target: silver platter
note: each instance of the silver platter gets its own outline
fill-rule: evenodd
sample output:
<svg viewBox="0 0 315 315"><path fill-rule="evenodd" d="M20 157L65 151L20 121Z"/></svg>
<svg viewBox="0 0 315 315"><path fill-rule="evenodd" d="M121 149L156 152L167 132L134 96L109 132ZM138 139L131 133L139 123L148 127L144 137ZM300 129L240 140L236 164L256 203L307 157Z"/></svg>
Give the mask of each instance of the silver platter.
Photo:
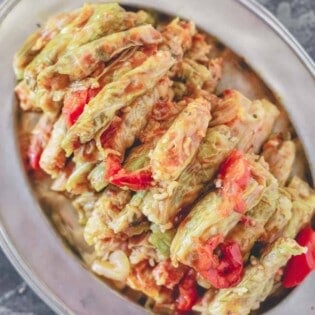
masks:
<svg viewBox="0 0 315 315"><path fill-rule="evenodd" d="M125 298L107 286L84 267L70 251L65 249L63 243L40 208L39 204L26 176L19 153L16 128L17 124L16 118L17 108L13 91L15 82L11 64L13 55L23 41L36 27L35 23L44 21L52 14L80 6L84 2L80 0L56 0L44 1L4 1L0 7L0 71L1 75L0 86L1 103L0 110L0 163L0 244L15 267L39 296L59 314L87 314L91 315L138 314L145 314L145 310ZM218 38L240 56L244 56L247 61L282 101L303 143L308 158L313 179L315 175L315 158L314 145L315 125L314 121L315 113L315 68L313 62L297 42L275 18L253 0L171 0L127 0L126 4L153 8L172 15L177 15L197 22L198 26ZM300 314L307 315L314 314L315 273L278 305L266 313L270 315L282 314L291 315Z"/></svg>

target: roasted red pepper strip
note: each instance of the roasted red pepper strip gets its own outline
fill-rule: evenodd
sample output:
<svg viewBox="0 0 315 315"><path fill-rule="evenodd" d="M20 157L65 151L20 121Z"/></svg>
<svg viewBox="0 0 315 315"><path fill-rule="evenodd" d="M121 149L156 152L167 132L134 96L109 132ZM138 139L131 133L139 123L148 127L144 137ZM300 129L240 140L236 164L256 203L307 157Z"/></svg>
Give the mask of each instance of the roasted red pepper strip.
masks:
<svg viewBox="0 0 315 315"><path fill-rule="evenodd" d="M196 264L196 270L216 288L220 289L223 288L228 288L237 285L241 279L243 271L243 261L239 245L235 242L231 242L223 243L223 236L219 235L216 235L209 240L206 244L202 244L197 248L198 257ZM218 254L214 253L217 249Z"/></svg>
<svg viewBox="0 0 315 315"><path fill-rule="evenodd" d="M296 239L297 243L303 246L307 247L307 253L292 257L289 261L285 269L284 274L283 281L282 283L284 287L289 288L299 285L308 275L310 273L315 269L315 231L309 226L300 231Z"/></svg>
<svg viewBox="0 0 315 315"><path fill-rule="evenodd" d="M107 158L106 159L106 168L105 179L108 181L110 181L112 177L118 173L122 168L119 156L114 154L108 154Z"/></svg>
<svg viewBox="0 0 315 315"><path fill-rule="evenodd" d="M91 99L97 95L100 90L100 88L90 88L86 89L73 91L71 93L67 93L64 100L64 105L62 111L62 112L66 119L66 123L68 127L70 127L75 123L82 113L86 104L89 103L90 99Z"/></svg>
<svg viewBox="0 0 315 315"><path fill-rule="evenodd" d="M105 179L110 182L110 183L119 187L126 187L130 189L135 191L147 189L152 186L153 179L151 169L147 168L140 169L132 172L126 170L122 168L119 156L114 154L108 154L106 161L106 168Z"/></svg>
<svg viewBox="0 0 315 315"><path fill-rule="evenodd" d="M176 300L176 310L181 311L185 312L190 311L198 299L197 284L193 271L191 270L184 276L180 283L178 287L178 297Z"/></svg>
<svg viewBox="0 0 315 315"><path fill-rule="evenodd" d="M221 165L219 171L218 178L221 182L221 187L220 191L223 197L229 205L225 207L229 208L231 207L238 212L243 213L245 209L245 204L242 198L242 193L246 188L249 182L250 178L250 171L249 167L248 162L245 158L243 153L238 150L233 150L227 158Z"/></svg>
<svg viewBox="0 0 315 315"><path fill-rule="evenodd" d="M120 187L127 187L132 190L136 191L140 190L144 190L150 188L153 182L152 173L148 168L143 168L145 169L141 169L131 172L122 169L116 174L111 177L110 177L109 181L113 184Z"/></svg>

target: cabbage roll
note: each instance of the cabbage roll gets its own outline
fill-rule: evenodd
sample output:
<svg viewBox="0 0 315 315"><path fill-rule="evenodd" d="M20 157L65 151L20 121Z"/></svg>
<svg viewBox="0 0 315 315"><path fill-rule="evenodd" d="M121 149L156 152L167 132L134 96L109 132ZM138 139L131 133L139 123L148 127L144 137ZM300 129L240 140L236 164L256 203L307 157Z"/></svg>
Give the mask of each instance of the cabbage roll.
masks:
<svg viewBox="0 0 315 315"><path fill-rule="evenodd" d="M197 197L202 189L204 184L206 184L208 180L212 178L220 164L235 145L236 141L232 138L230 130L227 126L222 125L213 128L209 128L201 144L195 157L191 163L183 172L175 183L169 186L166 190L153 188L149 191L144 200L142 211L151 221L169 228L172 227L172 221L175 215L183 208L191 204Z"/></svg>
<svg viewBox="0 0 315 315"><path fill-rule="evenodd" d="M198 148L201 141L205 136L211 116L210 112L211 104L205 99L200 98L189 103L185 109L180 113L171 126L158 142L151 155L151 159L150 163L152 171L153 177L156 181L169 181L176 180L193 158Z"/></svg>
<svg viewBox="0 0 315 315"><path fill-rule="evenodd" d="M42 70L56 62L58 58L62 55L73 36L78 30L84 26L92 15L94 11L93 6L86 4L79 12L79 14L58 34L51 40L48 43L36 57L32 61L25 69L24 74L24 78L26 83L31 89L35 89L37 82L37 77Z"/></svg>
<svg viewBox="0 0 315 315"><path fill-rule="evenodd" d="M160 48L164 50L169 50L174 58L178 60L182 58L184 54L192 45L192 37L196 32L196 28L194 23L190 22L182 21L178 18L176 18L170 23L166 25L166 27L162 30L163 42Z"/></svg>
<svg viewBox="0 0 315 315"><path fill-rule="evenodd" d="M107 130L110 130L109 134L101 131L97 137L99 150L104 151L106 160L106 151L119 155L123 158L126 149L130 147L134 143L135 139L139 137L140 133L145 126L155 104L160 101L162 102L168 95L168 91L172 82L168 79L161 79L152 90L135 100L118 119L118 123L112 123Z"/></svg>
<svg viewBox="0 0 315 315"><path fill-rule="evenodd" d="M21 48L15 53L13 63L14 71L18 81L23 79L24 73L24 69L47 44L51 40L68 24L72 22L78 15L80 11L74 11L67 13L61 13L49 19L45 25L40 29L35 32L28 37Z"/></svg>
<svg viewBox="0 0 315 315"><path fill-rule="evenodd" d="M264 145L262 154L269 165L271 171L278 180L283 187L286 183L291 173L294 161L295 161L295 154L296 150L294 142L290 140L284 140L281 135L275 135L268 140Z"/></svg>
<svg viewBox="0 0 315 315"><path fill-rule="evenodd" d="M242 217L242 212L226 209L226 198L217 190L209 193L198 202L189 213L187 217L182 221L178 228L175 236L171 245L171 258L174 264L180 262L189 265L193 267L194 255L198 241L206 241L213 236L218 235L226 236L236 225ZM247 185L241 196L245 204L245 212L247 212L257 205L261 199L265 191L267 184L270 180L270 174L261 161L255 161L255 157L247 155L246 159L249 163L251 175Z"/></svg>
<svg viewBox="0 0 315 315"><path fill-rule="evenodd" d="M106 167L105 163L100 162L95 166L94 167L88 175L88 179L92 187L96 192L100 192L102 190L109 184L107 180L105 180L106 168Z"/></svg>
<svg viewBox="0 0 315 315"><path fill-rule="evenodd" d="M248 222L239 222L235 228L229 233L227 237L227 241L235 241L240 247L241 253L246 260L254 244L260 237L264 233L264 229L265 225L270 218L276 210L277 203L280 203L279 199L281 196L279 193L279 189L277 180L270 174L268 179L266 188L262 197L259 203L245 215Z"/></svg>
<svg viewBox="0 0 315 315"><path fill-rule="evenodd" d="M118 213L122 210L126 203L128 203L131 197L130 191L123 191L112 186L105 190L95 204L94 209L87 221L84 231L84 235L85 239L89 245L95 245L104 238L109 238L113 236L113 232L109 229L106 223L108 219L107 218L112 216Z"/></svg>
<svg viewBox="0 0 315 315"><path fill-rule="evenodd" d="M67 180L65 187L66 191L73 194L81 194L89 190L89 183L88 176L92 169L94 165L95 164L88 162L84 162L86 163L77 164L71 174Z"/></svg>
<svg viewBox="0 0 315 315"><path fill-rule="evenodd" d="M184 96L194 96L199 94L197 93L213 93L221 79L222 73L222 65L223 61L221 58L211 59L206 64L202 64L192 59L185 58L180 62L179 62L176 68L176 73L174 74L175 84L175 93L177 98L181 98Z"/></svg>
<svg viewBox="0 0 315 315"><path fill-rule="evenodd" d="M280 189L275 212L272 215L266 223L264 227L264 232L259 240L266 242L272 242L280 236L283 229L288 223L292 215L292 202L288 194L285 189Z"/></svg>
<svg viewBox="0 0 315 315"><path fill-rule="evenodd" d="M140 133L139 140L143 143L154 142L156 143L164 134L170 127L178 115L188 104L188 100L183 100L178 102L172 101L174 95L173 94L171 89L170 91L169 99L161 102L157 102L154 107L145 127Z"/></svg>
<svg viewBox="0 0 315 315"><path fill-rule="evenodd" d="M300 230L310 221L313 215L315 208L315 193L313 189L308 184L297 177L293 177L291 181L288 186L287 191L290 195L292 202L292 215L286 226L284 228L282 234L284 237L288 237L295 238Z"/></svg>
<svg viewBox="0 0 315 315"><path fill-rule="evenodd" d="M156 249L163 258L169 258L170 254L170 249L171 243L175 235L176 231L175 229L169 230L165 232L161 231L158 226L153 224L151 227L151 232L149 237L149 241Z"/></svg>
<svg viewBox="0 0 315 315"><path fill-rule="evenodd" d="M149 23L153 20L150 15L144 11L132 12L127 12L121 7L116 3L108 3L104 4L98 4L96 9L94 13L91 17L86 25L75 34L73 38L68 45L67 50L71 50L110 34L112 33L124 31L130 28L140 25Z"/></svg>
<svg viewBox="0 0 315 315"><path fill-rule="evenodd" d="M272 129L279 114L279 110L273 104L266 100L256 100L252 102L244 99L244 96L240 95L240 93L233 90L234 91L228 91L228 99L233 102L239 99L242 105L242 111L238 113L241 119L230 122L230 125L239 138L240 140L236 147L246 152L259 153L261 147L272 131ZM241 121L247 121L246 127Z"/></svg>
<svg viewBox="0 0 315 315"><path fill-rule="evenodd" d="M211 51L212 47L207 41L206 35L199 32L196 32L192 38L192 44L189 50L186 52L185 57L186 57L195 61L203 63L207 62L209 59L209 54Z"/></svg>
<svg viewBox="0 0 315 315"><path fill-rule="evenodd" d="M84 109L82 114L74 125L69 129L63 142L63 146L68 156L73 152L74 146L76 142L85 143L92 139L99 130L109 125L117 110L129 105L138 97L155 86L158 81L165 75L174 62L174 61L168 52L159 52L150 57L140 66L122 76L121 79L105 86L98 95L91 100Z"/></svg>
<svg viewBox="0 0 315 315"><path fill-rule="evenodd" d="M100 62L107 62L120 53L125 50L132 47L159 43L161 40L161 34L150 25L145 25L141 26L135 27L126 31L112 34L101 38L69 51L64 54L57 62L56 64L43 70L38 78L38 85L47 89L54 89L62 84L62 87L69 82L86 78L96 70Z"/></svg>
<svg viewBox="0 0 315 315"><path fill-rule="evenodd" d="M140 191L133 195L129 203L127 203L125 207L115 216L106 221L108 227L116 234L121 232L125 232L131 227L136 226L142 222L143 216L141 209L141 204L146 193L145 191Z"/></svg>
<svg viewBox="0 0 315 315"><path fill-rule="evenodd" d="M94 164L93 170L88 176L92 186L96 191L100 191L108 184L105 178L106 170L108 166L107 161L108 153L119 155L122 161L126 150L133 144L146 123L147 119L150 114L155 103L159 101L165 97L168 91L169 86L171 82L167 79L162 79L153 90L140 97L126 109L120 117L115 117L112 122L107 131L104 132L100 131L97 137L97 148L89 148L89 143L91 146L94 141L92 141L83 145L74 151L74 161L82 163L89 162ZM85 147L89 154L85 154ZM97 164L97 162L102 159L103 161Z"/></svg>
<svg viewBox="0 0 315 315"><path fill-rule="evenodd" d="M138 13L125 12L118 4L110 3L109 4L87 5L83 7L82 11L78 17L47 45L39 55L33 64L28 68L26 77L29 86L33 88L36 86L37 77L44 68L52 65L57 61L59 57L64 58L64 53L102 37L116 32L123 31L127 29L144 23L149 21L149 16L140 10ZM39 79L39 85L41 85L41 79ZM64 83L64 79L60 81Z"/></svg>
<svg viewBox="0 0 315 315"><path fill-rule="evenodd" d="M98 196L94 193L90 192L85 192L82 194L74 199L72 203L78 214L79 218L79 222L81 225L85 225L87 221L94 209L96 201L98 200Z"/></svg>
<svg viewBox="0 0 315 315"><path fill-rule="evenodd" d="M278 270L285 265L292 256L299 255L305 252L305 249L297 244L293 239L285 238L279 238L277 241L264 250L262 257L259 260L258 264L246 268L245 273L242 280L236 287L227 289L221 289L210 303L207 310L206 314L217 315L227 315L231 314L240 315L244 315L249 314L251 310L258 308L260 304L266 297L266 285L270 291L272 287L270 284L273 280Z"/></svg>
<svg viewBox="0 0 315 315"><path fill-rule="evenodd" d="M206 81L209 81L211 78L211 73L209 69L205 66L196 62L196 61L186 58L178 64L178 70L176 74L179 78L185 82L189 87L193 87L195 89L201 89Z"/></svg>

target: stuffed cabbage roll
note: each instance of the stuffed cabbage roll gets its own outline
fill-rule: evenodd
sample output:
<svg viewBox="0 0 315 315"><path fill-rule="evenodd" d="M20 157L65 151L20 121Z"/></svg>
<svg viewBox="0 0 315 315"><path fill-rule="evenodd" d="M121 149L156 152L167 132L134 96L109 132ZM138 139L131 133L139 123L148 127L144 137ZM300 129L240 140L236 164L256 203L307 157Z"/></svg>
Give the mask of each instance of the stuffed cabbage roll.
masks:
<svg viewBox="0 0 315 315"><path fill-rule="evenodd" d="M144 11L132 12L127 12L120 6L116 3L107 3L105 4L98 4L96 9L94 13L91 17L86 25L75 34L73 38L68 45L67 50L71 50L110 34L112 33L124 31L131 28L139 25L146 24L152 22L152 17L148 13Z"/></svg>
<svg viewBox="0 0 315 315"><path fill-rule="evenodd" d="M95 164L88 162L84 162L86 163L80 163L75 166L71 174L67 180L65 187L66 191L73 194L81 194L89 190L89 183L88 176L92 169L94 165Z"/></svg>
<svg viewBox="0 0 315 315"><path fill-rule="evenodd" d="M129 203L127 203L123 209L115 216L106 221L109 228L113 230L116 234L121 232L128 233L128 229L139 226L143 221L143 215L141 211L141 204L146 193L145 191L140 191L133 195Z"/></svg>
<svg viewBox="0 0 315 315"><path fill-rule="evenodd" d="M63 142L63 146L68 156L72 153L76 142L85 143L92 139L99 130L108 126L117 111L122 108L132 103L135 99L154 87L159 80L165 75L174 62L174 61L168 52L159 52L150 57L140 66L122 76L121 79L109 84L94 98L86 106L82 114L74 125L69 129Z"/></svg>
<svg viewBox="0 0 315 315"><path fill-rule="evenodd" d="M87 221L94 209L96 201L98 200L98 196L94 193L90 192L85 192L79 196L75 199L74 199L72 203L78 214L79 218L79 222L81 225L85 225Z"/></svg>
<svg viewBox="0 0 315 315"><path fill-rule="evenodd" d="M34 90L37 84L37 77L39 73L47 67L55 63L60 56L62 55L73 36L78 30L84 26L92 15L94 11L94 7L91 5L85 4L78 14L66 27L51 40L48 43L36 57L32 61L25 69L24 74L24 78L26 83L30 88Z"/></svg>
<svg viewBox="0 0 315 315"><path fill-rule="evenodd" d="M161 49L169 50L174 58L178 59L178 60L182 58L184 54L192 45L192 36L196 33L196 29L195 24L191 22L182 21L176 17L171 23L167 24L165 28L162 30L163 42L161 46Z"/></svg>
<svg viewBox="0 0 315 315"><path fill-rule="evenodd" d="M112 122L105 132L100 132L98 138L97 136L99 150L104 153L106 160L106 152L110 152L119 155L123 158L126 149L130 147L134 143L135 139L139 137L140 133L145 126L149 117L151 114L152 110L157 102L162 102L167 97L171 82L169 79L161 79L152 90L135 100L126 110L117 120Z"/></svg>
<svg viewBox="0 0 315 315"><path fill-rule="evenodd" d="M315 209L315 197L314 192L306 182L295 176L291 180L286 188L282 190L282 198L279 199L277 209L265 226L265 232L262 238L262 241L267 242L271 242L280 236L295 238L298 233L307 223L311 219Z"/></svg>
<svg viewBox="0 0 315 315"><path fill-rule="evenodd" d="M292 203L291 199L289 195L285 189L280 189L275 211L266 223L264 227L264 232L259 240L266 242L272 242L278 238L282 233L283 228L287 225L289 221L292 216Z"/></svg>
<svg viewBox="0 0 315 315"><path fill-rule="evenodd" d="M231 169L231 172L237 172L234 176L246 176L246 184L240 189L236 187L229 188L229 184L233 186L237 182L235 178L230 180L226 177L228 190L226 196L224 186L216 190L209 193L196 204L179 226L171 246L171 258L174 263L180 262L194 267L195 252L200 242L205 242L213 236L220 235L224 237L233 229L242 217L242 213L246 213L258 204L264 193L268 182L270 182L270 174L268 170L260 161L255 161L255 157L249 156L244 159L240 157L236 163L235 170ZM234 192L236 196L229 196L229 192ZM248 167L250 171L250 175L248 175Z"/></svg>
<svg viewBox="0 0 315 315"><path fill-rule="evenodd" d="M107 217L113 215L114 213L118 213L122 210L126 203L128 203L131 197L130 191L123 191L114 187L110 187L110 188L104 191L100 197L95 203L94 208L87 221L84 231L84 236L86 241L89 245L100 246L102 245L98 243L103 241L102 240L107 238L111 239L114 235L107 225Z"/></svg>
<svg viewBox="0 0 315 315"><path fill-rule="evenodd" d="M43 70L38 78L38 86L47 89L55 89L73 81L82 79L87 77L96 70L100 62L107 62L115 56L127 49L132 47L159 43L161 40L161 34L150 25L145 25L141 26L135 27L126 31L112 34L101 38L79 47L71 50L63 55L57 62L56 64Z"/></svg>
<svg viewBox="0 0 315 315"><path fill-rule="evenodd" d="M246 152L251 152L258 153L262 145L267 139L271 132L279 113L279 111L275 105L264 99L251 102L235 90L229 90L224 93L224 99L227 98L228 102L238 102L242 103L241 112L238 112L240 119L233 121L229 124L234 131L238 136L240 140L236 147L243 150ZM249 123L246 126L241 122L245 120Z"/></svg>
<svg viewBox="0 0 315 315"><path fill-rule="evenodd" d="M56 15L49 19L45 25L41 28L29 36L23 44L23 46L15 53L13 62L13 66L15 74L18 80L23 79L24 73L24 69L47 44L51 40L67 25L73 21L78 15L80 11L73 11L68 13L61 13Z"/></svg>
<svg viewBox="0 0 315 315"><path fill-rule="evenodd" d="M293 177L291 181L288 186L287 191L291 197L292 203L292 215L286 226L284 228L282 234L284 237L288 237L295 238L300 230L311 220L313 214L315 209L315 193L313 189L309 185L309 184L297 177Z"/></svg>
<svg viewBox="0 0 315 315"><path fill-rule="evenodd" d="M176 180L189 163L190 163L199 147L201 141L205 136L211 116L210 111L211 105L206 99L199 98L188 104L186 108L180 113L171 126L158 142L151 155L151 166L153 177L156 181L169 181Z"/></svg>
<svg viewBox="0 0 315 315"><path fill-rule="evenodd" d="M275 135L268 140L264 145L262 154L269 165L271 171L278 180L281 185L285 185L289 177L292 170L293 164L295 160L295 153L296 151L294 142L290 140L284 140L281 135Z"/></svg>
<svg viewBox="0 0 315 315"><path fill-rule="evenodd" d="M247 259L250 252L255 242L263 235L265 231L264 229L265 225L276 210L277 203L278 203L281 197L281 194L279 194L279 189L277 180L270 174L268 179L266 188L262 197L259 203L252 209L247 213L245 218L245 222L239 222L235 228L228 234L227 239L228 242L231 241L237 242L239 246L244 259Z"/></svg>
<svg viewBox="0 0 315 315"><path fill-rule="evenodd" d="M220 164L235 145L236 141L232 138L230 130L227 126L222 125L213 128L209 128L204 139L201 143L196 156L191 163L183 172L178 179L177 184L169 185L167 189L158 189L152 188L145 197L142 212L153 222L171 228L174 216L183 208L191 204L196 199L203 187L207 182L215 173Z"/></svg>
<svg viewBox="0 0 315 315"><path fill-rule="evenodd" d="M264 251L262 256L259 260L258 264L245 268L245 273L240 283L235 288L224 289L220 290L208 306L206 314L217 315L227 315L231 314L240 315L244 315L249 314L251 310L257 309L266 296L266 286L271 290L273 286L269 284L274 278L279 268L283 267L292 256L299 255L305 252L305 249L297 244L293 239L285 238L280 238Z"/></svg>

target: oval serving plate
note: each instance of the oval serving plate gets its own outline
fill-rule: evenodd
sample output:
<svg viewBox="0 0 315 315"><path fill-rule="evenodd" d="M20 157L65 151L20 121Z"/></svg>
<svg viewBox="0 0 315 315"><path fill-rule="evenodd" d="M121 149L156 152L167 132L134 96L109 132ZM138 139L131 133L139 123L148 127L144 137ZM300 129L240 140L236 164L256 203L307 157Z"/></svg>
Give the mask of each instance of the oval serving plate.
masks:
<svg viewBox="0 0 315 315"><path fill-rule="evenodd" d="M42 211L26 177L19 154L16 127L16 102L13 92L15 81L12 66L12 56L29 33L36 28L36 22L43 22L51 15L57 12L72 9L81 5L83 1L70 0L66 3L60 0L37 2L24 1L5 1L0 10L0 72L2 76L0 91L2 102L0 109L1 162L0 177L2 179L0 197L1 245L13 264L36 292L59 314L142 314L146 311L134 303L128 302L125 298L105 285L96 277L82 266L71 252L67 251ZM195 21L200 28L215 36L240 56L244 56L246 60L281 99L298 133L304 144L305 150L309 158L310 168L314 179L315 171L314 164L315 158L312 152L312 135L315 131L315 126L312 121L315 110L312 103L315 98L315 70L312 62L303 50L277 21L258 5L251 1L239 0L197 0L192 6L190 1L146 0L127 0L126 4L148 7ZM284 301L268 312L268 314L312 314L315 274L292 293Z"/></svg>

